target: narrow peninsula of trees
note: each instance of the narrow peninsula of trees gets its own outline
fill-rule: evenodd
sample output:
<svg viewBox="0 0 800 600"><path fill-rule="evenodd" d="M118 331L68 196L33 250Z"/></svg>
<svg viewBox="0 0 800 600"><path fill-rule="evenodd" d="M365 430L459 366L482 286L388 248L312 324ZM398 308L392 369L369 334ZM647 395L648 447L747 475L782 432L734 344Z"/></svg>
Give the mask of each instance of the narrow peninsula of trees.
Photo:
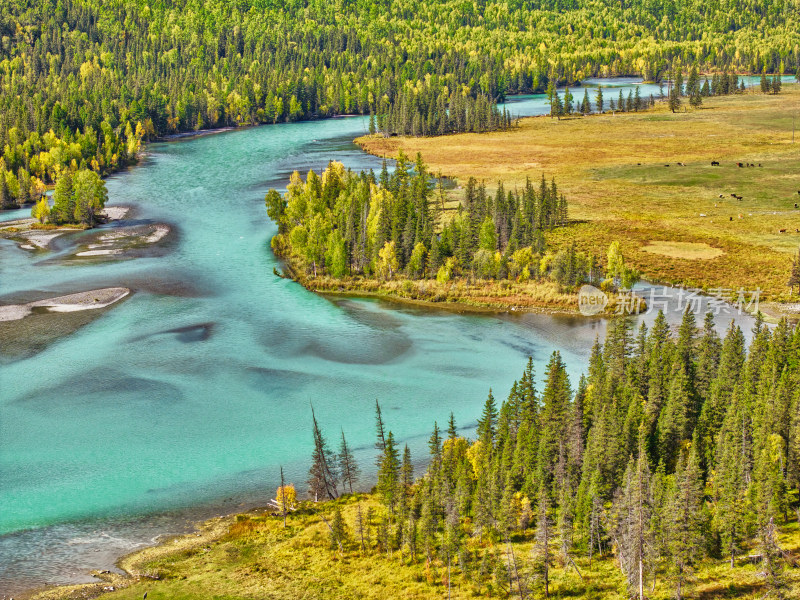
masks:
<svg viewBox="0 0 800 600"><path fill-rule="evenodd" d="M271 245L277 254L288 259L295 271L307 278L361 276L386 280L401 277L411 279L435 278L442 284L462 275L484 279L510 279L525 281L529 279L551 278L568 288L585 281L599 282L603 272L596 258L579 253L571 246L554 254L547 252L545 233L568 224L567 201L553 180L527 181L523 188L506 189L501 181L491 193L483 183L470 178L465 185L463 201L457 207L448 209L442 181L432 178L420 156L413 164L401 153L395 170L390 174L386 165L377 177L371 172L354 173L345 169L341 163L332 162L321 176L311 171L304 182L296 171L284 196L272 189L266 196L267 213L279 227Z"/></svg>

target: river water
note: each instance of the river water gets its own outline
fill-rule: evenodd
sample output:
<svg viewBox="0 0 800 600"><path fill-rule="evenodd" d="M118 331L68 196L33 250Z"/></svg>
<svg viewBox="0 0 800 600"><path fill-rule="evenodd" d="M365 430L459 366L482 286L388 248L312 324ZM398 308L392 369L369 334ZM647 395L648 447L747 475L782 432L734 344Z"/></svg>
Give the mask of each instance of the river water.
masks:
<svg viewBox="0 0 800 600"><path fill-rule="evenodd" d="M272 274L278 263L268 247L275 229L266 216L262 197L270 187L284 188L292 170L321 169L332 159L354 169L379 168L379 162L356 148L350 141L366 129L363 117L252 128L150 146L140 166L108 178L110 204L133 205L135 222L168 222L178 231L165 256L65 266L0 239L0 291L8 297L33 291L59 294L113 285L131 286L135 294L98 319L29 358L0 366L0 597L41 585L91 581L89 569L110 569L120 555L154 541L159 534L185 532L194 520L257 505L274 495L279 466L303 492L311 449L311 403L329 441L337 444L342 429L366 472L364 485L369 486L375 399L380 400L388 427L421 459L434 421L444 424L451 410L462 427L472 429L490 387L502 399L532 355L539 375L553 350L560 350L574 381L583 370L592 341L605 332L604 320L534 315L465 315L403 306L375 300L327 299ZM510 99L513 115L545 114L548 108L542 95ZM675 295L668 290L671 321L681 318ZM626 91L636 80L603 81ZM60 241L59 251L67 252L77 241ZM658 86L643 86L642 95L658 94ZM2 220L25 215L25 210L2 214ZM721 315L718 325L722 331L731 318Z"/></svg>

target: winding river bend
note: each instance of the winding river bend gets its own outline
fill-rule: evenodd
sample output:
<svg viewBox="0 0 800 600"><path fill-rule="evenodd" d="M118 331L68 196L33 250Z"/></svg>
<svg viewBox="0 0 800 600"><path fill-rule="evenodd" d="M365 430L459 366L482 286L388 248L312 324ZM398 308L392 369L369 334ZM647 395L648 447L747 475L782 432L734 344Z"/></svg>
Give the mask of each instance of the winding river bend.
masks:
<svg viewBox="0 0 800 600"><path fill-rule="evenodd" d="M552 350L560 350L574 378L581 372L592 342L605 331L605 321L536 315L465 315L406 307L374 300L330 299L311 294L297 284L272 275L277 262L267 245L275 227L266 218L263 197L269 187L283 188L293 170L321 169L332 159L354 169L379 168L379 161L362 153L349 141L364 132L366 119L352 118L262 127L149 146L142 165L108 179L110 204L134 206L131 222L170 222L178 232L165 256L64 266L0 239L0 291L6 297L36 291L57 294L116 285L131 287L132 296L93 322L30 357L0 366L0 597L39 585L89 581L88 569L111 569L117 557L166 533L182 532L195 519L254 506L274 494L279 464L303 491L310 448L310 402L332 443L343 429L365 467L372 464L374 399L380 399L389 428L421 458L435 419L442 423L452 410L460 426L471 428L490 387L502 398L531 354L540 375ZM542 97L525 97L508 104L514 115L544 114L547 105ZM79 238L60 241L53 254L68 252ZM615 81L621 87L626 95L631 81ZM659 88L643 86L644 97Z"/></svg>

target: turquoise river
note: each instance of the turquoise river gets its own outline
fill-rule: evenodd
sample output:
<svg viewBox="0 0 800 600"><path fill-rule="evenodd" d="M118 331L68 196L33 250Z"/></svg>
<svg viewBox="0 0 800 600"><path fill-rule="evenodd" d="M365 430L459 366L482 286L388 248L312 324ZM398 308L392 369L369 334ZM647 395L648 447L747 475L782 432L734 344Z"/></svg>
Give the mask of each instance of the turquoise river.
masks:
<svg viewBox="0 0 800 600"><path fill-rule="evenodd" d="M81 235L61 239L50 254L34 254L0 239L0 291L6 299L35 292L55 295L115 285L130 287L135 293L98 319L27 358L0 365L0 598L45 584L91 581L90 569L111 569L118 556L155 541L158 535L185 531L198 519L259 505L274 493L280 464L291 481L304 491L311 446L311 403L329 441L337 443L342 429L365 467L371 466L375 399L380 400L388 427L423 461L426 441L435 421L445 422L451 410L465 431L473 427L490 386L501 399L532 355L539 375L553 350L560 350L576 382L595 337L604 335L604 320L536 315L479 315L413 308L380 301L320 297L272 273L278 263L268 247L276 227L266 218L263 196L270 187L283 188L293 170L321 169L332 159L354 169L379 168L379 161L361 152L351 141L367 126L364 118L341 118L322 121L266 126L149 145L140 166L108 178L110 204L134 207L128 222L172 224L176 232L162 255L126 260L66 265L50 260L78 244ZM547 103L538 96L517 98L507 104L514 115L544 114ZM636 80L605 81L626 91ZM659 91L656 86L643 86L645 96ZM730 321L721 316L718 325L723 330ZM680 319L674 305L669 319Z"/></svg>

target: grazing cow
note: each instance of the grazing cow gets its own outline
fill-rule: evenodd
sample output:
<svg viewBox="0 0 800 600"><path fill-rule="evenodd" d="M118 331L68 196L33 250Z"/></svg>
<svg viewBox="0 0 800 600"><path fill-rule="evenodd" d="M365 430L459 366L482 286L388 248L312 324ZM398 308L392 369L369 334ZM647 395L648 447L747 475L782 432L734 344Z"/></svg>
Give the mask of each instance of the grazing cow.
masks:
<svg viewBox="0 0 800 600"><path fill-rule="evenodd" d="M794 203L794 208L797 209L798 207L798 203Z"/></svg>
<svg viewBox="0 0 800 600"><path fill-rule="evenodd" d="M762 164L760 163L758 163L758 167L761 168L762 168Z"/></svg>
<svg viewBox="0 0 800 600"><path fill-rule="evenodd" d="M779 233L786 233L787 230L784 228L785 229L781 229L780 228Z"/></svg>
<svg viewBox="0 0 800 600"><path fill-rule="evenodd" d="M668 167L670 166L670 164L666 164L663 166Z"/></svg>
<svg viewBox="0 0 800 600"><path fill-rule="evenodd" d="M711 166L720 166L720 163L717 161L712 161L711 164Z"/></svg>
<svg viewBox="0 0 800 600"><path fill-rule="evenodd" d="M723 194L719 194L719 198L721 199L725 197L724 196Z"/></svg>
<svg viewBox="0 0 800 600"><path fill-rule="evenodd" d="M731 193L730 196L736 198L736 194L735 193Z"/></svg>
<svg viewBox="0 0 800 600"><path fill-rule="evenodd" d="M738 214L738 218L741 219L743 218L743 214L739 213L741 214Z"/></svg>
<svg viewBox="0 0 800 600"><path fill-rule="evenodd" d="M733 217L732 216L728 218L730 219L728 220L733 221Z"/></svg>
<svg viewBox="0 0 800 600"><path fill-rule="evenodd" d="M737 163L738 167L743 168L744 164L743 166L743 163L739 162Z"/></svg>

